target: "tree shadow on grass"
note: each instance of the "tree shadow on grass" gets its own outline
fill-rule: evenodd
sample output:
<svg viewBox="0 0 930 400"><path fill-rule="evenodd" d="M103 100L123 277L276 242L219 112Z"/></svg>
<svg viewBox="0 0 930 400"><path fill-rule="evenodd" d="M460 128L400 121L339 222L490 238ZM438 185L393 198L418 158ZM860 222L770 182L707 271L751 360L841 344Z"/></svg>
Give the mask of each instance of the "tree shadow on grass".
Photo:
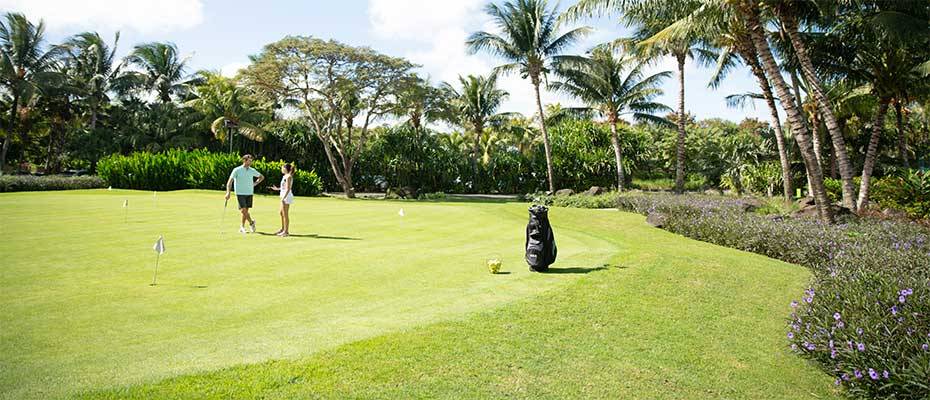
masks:
<svg viewBox="0 0 930 400"><path fill-rule="evenodd" d="M323 239L330 240L363 240L360 238L350 237L334 236L330 236L315 234L289 234L288 237L301 238ZM262 232L255 232L264 236L277 236L272 233Z"/></svg>

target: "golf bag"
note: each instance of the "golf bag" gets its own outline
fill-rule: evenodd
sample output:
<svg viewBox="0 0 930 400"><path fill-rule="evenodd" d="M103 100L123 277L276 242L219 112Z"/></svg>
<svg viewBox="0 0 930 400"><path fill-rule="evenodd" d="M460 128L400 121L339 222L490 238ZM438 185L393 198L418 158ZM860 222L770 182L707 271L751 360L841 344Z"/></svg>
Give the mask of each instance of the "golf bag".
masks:
<svg viewBox="0 0 930 400"><path fill-rule="evenodd" d="M557 249L553 232L548 219L548 208L541 205L535 205L529 208L529 221L526 228L525 254L525 258L529 266L532 271L543 272L547 271L549 266L555 262L557 254Z"/></svg>

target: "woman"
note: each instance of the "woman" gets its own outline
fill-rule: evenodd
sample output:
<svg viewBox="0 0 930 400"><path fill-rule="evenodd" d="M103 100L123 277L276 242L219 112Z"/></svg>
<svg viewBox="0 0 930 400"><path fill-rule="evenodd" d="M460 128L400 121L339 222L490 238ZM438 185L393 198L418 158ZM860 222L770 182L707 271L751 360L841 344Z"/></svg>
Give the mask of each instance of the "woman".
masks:
<svg viewBox="0 0 930 400"><path fill-rule="evenodd" d="M278 236L283 237L289 236L289 208L294 200L292 191L294 182L293 173L294 168L289 162L281 167L281 171L283 175L280 186L272 186L272 190L276 190L280 192L280 197L281 201L280 206L281 228L278 232L274 233Z"/></svg>

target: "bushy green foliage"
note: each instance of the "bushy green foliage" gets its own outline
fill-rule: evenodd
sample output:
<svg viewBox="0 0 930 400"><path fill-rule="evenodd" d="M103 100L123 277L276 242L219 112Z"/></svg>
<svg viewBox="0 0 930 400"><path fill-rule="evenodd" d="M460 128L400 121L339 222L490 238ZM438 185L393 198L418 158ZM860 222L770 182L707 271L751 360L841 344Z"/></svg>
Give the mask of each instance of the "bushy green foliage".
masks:
<svg viewBox="0 0 930 400"><path fill-rule="evenodd" d="M841 225L823 225L815 220L775 217L744 212L739 199L702 196L637 195L621 197L618 201L620 208L645 214L658 211L665 216L665 229L696 239L760 254L809 267L815 278L800 302L794 302L787 333L791 347L800 354L816 362L852 395L864 398L924 399L930 397L930 349L930 269L930 232L914 224L888 221L861 220Z"/></svg>
<svg viewBox="0 0 930 400"><path fill-rule="evenodd" d="M560 207L585 208L597 209L606 208L615 208L620 194L617 192L609 192L596 195L577 194L568 196L561 196L540 194L529 196L531 201L541 204Z"/></svg>
<svg viewBox="0 0 930 400"><path fill-rule="evenodd" d="M634 178L632 181L632 188L647 191L670 191L674 189L675 182L673 178L664 178L640 179ZM685 191L702 191L708 188L708 183L706 178L699 174L688 174L685 183Z"/></svg>
<svg viewBox="0 0 930 400"><path fill-rule="evenodd" d="M146 190L209 189L214 190L224 189L231 170L240 164L238 155L226 153L212 153L205 150L184 151L180 150L171 150L163 153L153 153L139 152L128 155L112 155L100 160L98 170L100 177L113 187ZM295 176L294 194L307 196L318 195L322 190L322 182L314 171L304 171L298 167ZM263 174L270 183L274 184L283 177L280 171L283 161L269 161L262 159L253 161L253 167Z"/></svg>
<svg viewBox="0 0 930 400"><path fill-rule="evenodd" d="M105 181L97 176L43 176L21 175L0 175L0 192L42 191L82 189L90 189L107 187Z"/></svg>
<svg viewBox="0 0 930 400"><path fill-rule="evenodd" d="M925 219L930 218L930 173L913 170L909 170L899 173L898 175L881 178L874 181L870 194L871 200L883 207L899 209L905 211L912 217Z"/></svg>

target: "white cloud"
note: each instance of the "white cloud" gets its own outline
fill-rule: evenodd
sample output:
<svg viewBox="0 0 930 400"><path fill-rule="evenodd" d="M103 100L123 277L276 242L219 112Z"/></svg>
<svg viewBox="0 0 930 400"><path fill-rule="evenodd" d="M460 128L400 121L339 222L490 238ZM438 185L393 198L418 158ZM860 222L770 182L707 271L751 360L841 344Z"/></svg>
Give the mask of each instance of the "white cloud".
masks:
<svg viewBox="0 0 930 400"><path fill-rule="evenodd" d="M235 77L239 70L243 69L249 66L249 62L232 62L221 67L220 71L221 75L227 77L231 78Z"/></svg>
<svg viewBox="0 0 930 400"><path fill-rule="evenodd" d="M422 70L435 83L446 81L455 84L459 75L478 74L488 74L501 62L486 55L468 55L465 43L470 32L481 31L496 32L496 27L482 10L485 0L369 0L369 19L373 33L380 38L405 41L410 49L403 56L422 66ZM536 111L535 94L529 81L514 75L500 77L499 86L510 93L509 100L503 104L501 111L515 111L531 117ZM558 102L569 104L574 102L543 91L543 104Z"/></svg>
<svg viewBox="0 0 930 400"><path fill-rule="evenodd" d="M0 0L0 9L24 13L31 20L44 19L49 30L62 30L76 27L83 28L118 30L129 29L144 33L160 32L191 28L203 22L203 5L201 0L30 0Z"/></svg>

